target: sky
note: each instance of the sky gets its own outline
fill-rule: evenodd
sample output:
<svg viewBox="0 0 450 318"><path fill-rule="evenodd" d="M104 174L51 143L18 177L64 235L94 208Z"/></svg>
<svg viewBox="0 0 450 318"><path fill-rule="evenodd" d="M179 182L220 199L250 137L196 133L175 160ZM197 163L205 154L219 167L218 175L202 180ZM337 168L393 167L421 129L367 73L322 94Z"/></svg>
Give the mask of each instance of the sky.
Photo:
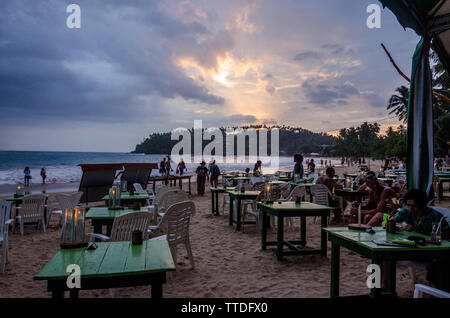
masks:
<svg viewBox="0 0 450 318"><path fill-rule="evenodd" d="M420 38L411 29L404 30L389 9L381 10L381 29L369 29L365 23L369 15L365 8L376 0L281 0L95 0L52 0L44 1L22 0L1 0L0 6L0 150L100 151L129 152L152 132L167 132L180 127L192 128L194 120L203 120L203 127L220 127L250 124L288 125L318 132L327 132L368 122L379 121L386 126L400 124L385 110L389 99L398 86L408 84L397 73L379 44L384 43L404 73L411 74L411 56ZM66 8L72 2L81 7L81 28L68 29Z"/></svg>

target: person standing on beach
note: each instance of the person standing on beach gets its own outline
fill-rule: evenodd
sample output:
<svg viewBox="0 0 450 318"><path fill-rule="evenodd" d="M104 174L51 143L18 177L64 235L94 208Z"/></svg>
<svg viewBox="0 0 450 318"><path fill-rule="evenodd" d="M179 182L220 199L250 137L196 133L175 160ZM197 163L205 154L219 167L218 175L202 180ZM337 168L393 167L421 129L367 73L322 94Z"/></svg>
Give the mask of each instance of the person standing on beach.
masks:
<svg viewBox="0 0 450 318"><path fill-rule="evenodd" d="M32 177L31 175L31 171L29 167L27 165L24 170L24 184L25 186L29 186L29 181Z"/></svg>
<svg viewBox="0 0 450 318"><path fill-rule="evenodd" d="M173 169L171 167L171 159L169 155L166 155L167 159L165 165L166 163L165 169L166 167L166 171L165 171L167 176L170 176L170 171L172 170L173 172Z"/></svg>
<svg viewBox="0 0 450 318"><path fill-rule="evenodd" d="M311 159L311 160L308 165L308 169L310 173L314 173L315 171L315 166L314 159Z"/></svg>
<svg viewBox="0 0 450 318"><path fill-rule="evenodd" d="M198 166L196 170L197 178L197 189L198 195L203 196L204 196L206 179L207 180L209 180L208 169L207 169L205 161L201 161L199 168Z"/></svg>
<svg viewBox="0 0 450 318"><path fill-rule="evenodd" d="M220 170L216 163L215 159L212 163L212 164L209 171L210 177L210 182L212 187L217 187L218 185L218 179L220 175Z"/></svg>
<svg viewBox="0 0 450 318"><path fill-rule="evenodd" d="M160 162L160 172L161 176L164 176L165 174L166 158L162 158L164 159Z"/></svg>
<svg viewBox="0 0 450 318"><path fill-rule="evenodd" d="M253 171L253 175L256 177L257 177L261 176L262 172L261 168L262 164L262 163L259 159L255 164Z"/></svg>
<svg viewBox="0 0 450 318"><path fill-rule="evenodd" d="M180 176L184 174L184 170L186 170L186 166L182 158L177 167L177 173L181 174L180 175Z"/></svg>
<svg viewBox="0 0 450 318"><path fill-rule="evenodd" d="M42 166L40 174L42 178L42 184L45 185L46 174L46 170L44 166L43 168Z"/></svg>
<svg viewBox="0 0 450 318"><path fill-rule="evenodd" d="M302 179L304 174L303 165L303 157L301 154L298 154L294 155L294 161L295 163L292 175L292 181L295 182L296 180L296 178ZM297 174L297 178L296 176Z"/></svg>

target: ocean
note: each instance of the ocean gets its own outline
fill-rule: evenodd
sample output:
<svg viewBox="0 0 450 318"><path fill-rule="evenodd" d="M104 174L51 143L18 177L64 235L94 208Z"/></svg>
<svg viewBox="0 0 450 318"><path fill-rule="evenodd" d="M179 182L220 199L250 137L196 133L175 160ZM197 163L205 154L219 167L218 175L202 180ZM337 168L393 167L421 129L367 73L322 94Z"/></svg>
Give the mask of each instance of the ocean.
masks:
<svg viewBox="0 0 450 318"><path fill-rule="evenodd" d="M81 178L82 172L78 164L95 163L150 162L159 163L166 155L151 155L123 153L83 152L56 152L34 151L0 151L0 185L23 183L23 171L26 165L30 167L32 177L31 184L41 184L40 169L46 167L47 179L47 183L72 183L79 182ZM233 164L219 164L221 171L244 170L248 167L252 170L254 163L244 163ZM293 165L293 157L279 157L280 167L284 167ZM194 172L199 163L187 164L188 172ZM262 170L270 173L274 172L270 167L263 164ZM340 164L339 159L333 159L333 164ZM158 175L159 171L154 170L151 175ZM176 169L176 165L172 163L172 168ZM319 163L321 158L315 158Z"/></svg>

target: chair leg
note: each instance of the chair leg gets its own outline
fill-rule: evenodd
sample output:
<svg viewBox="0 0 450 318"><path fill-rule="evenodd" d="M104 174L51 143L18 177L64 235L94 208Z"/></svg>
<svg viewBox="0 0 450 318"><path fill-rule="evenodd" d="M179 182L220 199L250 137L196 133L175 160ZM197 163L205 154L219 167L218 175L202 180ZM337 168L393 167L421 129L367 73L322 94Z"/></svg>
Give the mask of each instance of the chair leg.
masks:
<svg viewBox="0 0 450 318"><path fill-rule="evenodd" d="M188 242L185 242L185 246L189 257L192 269L195 269L194 260L192 250L191 251L190 241L186 241Z"/></svg>
<svg viewBox="0 0 450 318"><path fill-rule="evenodd" d="M24 227L23 220L21 219L19 220L20 226L20 231L22 237L24 234Z"/></svg>
<svg viewBox="0 0 450 318"><path fill-rule="evenodd" d="M41 223L42 227L44 232L46 232L46 226L44 218L42 216Z"/></svg>
<svg viewBox="0 0 450 318"><path fill-rule="evenodd" d="M6 262L7 252L7 246L4 241L2 245L2 257L1 270L0 268L2 275L5 271Z"/></svg>

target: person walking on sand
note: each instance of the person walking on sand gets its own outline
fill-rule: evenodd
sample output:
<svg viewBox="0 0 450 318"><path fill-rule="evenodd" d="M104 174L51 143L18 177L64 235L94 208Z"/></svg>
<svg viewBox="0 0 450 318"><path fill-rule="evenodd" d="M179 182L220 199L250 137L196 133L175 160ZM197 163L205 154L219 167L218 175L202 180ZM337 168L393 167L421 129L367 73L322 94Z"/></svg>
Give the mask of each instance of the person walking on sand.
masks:
<svg viewBox="0 0 450 318"><path fill-rule="evenodd" d="M42 167L40 173L40 174L42 178L42 184L45 185L46 174L46 170L45 167Z"/></svg>
<svg viewBox="0 0 450 318"><path fill-rule="evenodd" d="M29 186L29 181L32 177L31 175L31 171L29 167L27 165L24 170L24 184L25 186Z"/></svg>
<svg viewBox="0 0 450 318"><path fill-rule="evenodd" d="M210 176L210 182L212 187L217 187L218 185L218 181L220 174L220 170L218 166L217 165L215 160L213 160L212 164L211 164L209 172Z"/></svg>
<svg viewBox="0 0 450 318"><path fill-rule="evenodd" d="M163 176L165 175L166 159L167 158L163 158L163 159L160 163L160 169L159 171L162 177Z"/></svg>
<svg viewBox="0 0 450 318"><path fill-rule="evenodd" d="M207 169L205 161L201 161L199 168L198 166L196 170L197 178L197 189L198 195L203 196L204 196L206 180L209 180L208 167Z"/></svg>
<svg viewBox="0 0 450 318"><path fill-rule="evenodd" d="M181 177L183 175L185 170L186 170L186 166L182 158L177 167L177 174L178 172Z"/></svg>

